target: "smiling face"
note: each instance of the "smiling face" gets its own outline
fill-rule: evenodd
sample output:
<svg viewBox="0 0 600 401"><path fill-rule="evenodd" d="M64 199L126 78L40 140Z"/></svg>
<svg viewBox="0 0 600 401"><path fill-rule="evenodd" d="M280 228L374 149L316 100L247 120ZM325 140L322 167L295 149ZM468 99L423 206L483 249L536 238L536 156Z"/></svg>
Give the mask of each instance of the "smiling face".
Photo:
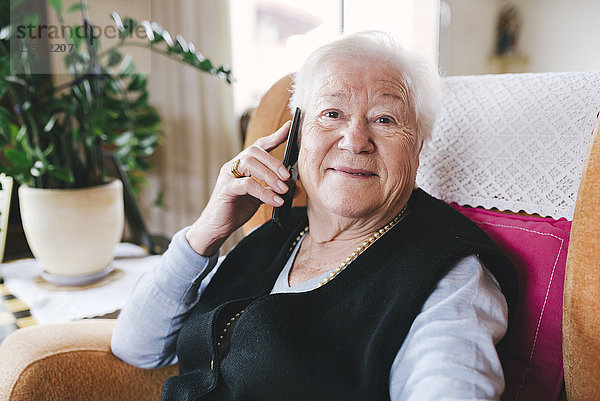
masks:
<svg viewBox="0 0 600 401"><path fill-rule="evenodd" d="M312 88L314 95L304 111L299 158L299 170L301 179L309 200L309 208L321 212L326 212L345 217L364 218L398 213L410 196L413 189L421 144L416 135L415 116L407 105L406 88L391 66L374 60L342 60L322 67L317 79Z"/></svg>

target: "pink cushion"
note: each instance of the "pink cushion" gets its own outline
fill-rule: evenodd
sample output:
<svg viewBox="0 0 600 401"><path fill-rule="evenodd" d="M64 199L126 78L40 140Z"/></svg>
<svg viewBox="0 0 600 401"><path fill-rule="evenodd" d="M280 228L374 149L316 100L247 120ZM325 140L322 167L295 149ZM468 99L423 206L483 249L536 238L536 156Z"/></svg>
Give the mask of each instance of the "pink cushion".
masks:
<svg viewBox="0 0 600 401"><path fill-rule="evenodd" d="M502 397L503 401L517 401L557 400L561 388L563 376L562 349L562 307L565 269L571 222L565 219L555 220L548 218L542 218L508 215L475 208L468 208L452 205L486 232L514 265L517 271L519 283L519 297L513 318L511 331L508 341L508 349L503 361L506 383L506 389Z"/></svg>

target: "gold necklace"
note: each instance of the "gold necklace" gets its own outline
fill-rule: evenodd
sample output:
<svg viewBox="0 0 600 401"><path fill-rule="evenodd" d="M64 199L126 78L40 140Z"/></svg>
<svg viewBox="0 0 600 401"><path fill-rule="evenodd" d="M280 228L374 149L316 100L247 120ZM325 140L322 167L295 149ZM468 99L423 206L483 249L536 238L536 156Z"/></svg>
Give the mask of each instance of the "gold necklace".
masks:
<svg viewBox="0 0 600 401"><path fill-rule="evenodd" d="M361 254L386 233L403 219L407 207L406 204L397 216L387 224L375 232L352 252L347 258L334 269L318 284L317 288L322 286L333 279ZM290 254L300 239L309 231L309 227L307 225L299 234L290 247L288 254Z"/></svg>
<svg viewBox="0 0 600 401"><path fill-rule="evenodd" d="M386 233L404 218L407 206L405 205L398 215L390 222L375 232L359 246L338 266L333 270L318 284L317 288L322 286L333 279L361 254ZM244 310L243 309L237 313L227 322L225 327L217 342L217 347L220 347L227 333L236 322L237 319L243 314ZM289 255L300 239L309 231L309 227L307 225L298 235L297 237L290 247L288 254Z"/></svg>
<svg viewBox="0 0 600 401"><path fill-rule="evenodd" d="M243 314L244 310L243 308L241 311L237 313L232 317L230 319L226 324L226 327L224 328L222 333L219 338L217 343L217 347L220 347L223 340L227 332L230 328L232 324L235 324L235 321Z"/></svg>

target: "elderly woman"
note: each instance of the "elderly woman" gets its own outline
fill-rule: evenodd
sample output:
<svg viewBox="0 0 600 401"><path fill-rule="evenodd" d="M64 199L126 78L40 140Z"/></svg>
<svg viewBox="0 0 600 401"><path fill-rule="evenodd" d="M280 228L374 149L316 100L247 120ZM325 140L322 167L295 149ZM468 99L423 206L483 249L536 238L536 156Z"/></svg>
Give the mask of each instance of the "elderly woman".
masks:
<svg viewBox="0 0 600 401"><path fill-rule="evenodd" d="M267 153L286 140L290 123L246 149L221 169L213 195L197 222L176 234L160 263L139 281L131 299L119 317L112 341L113 352L125 361L148 369L179 361L180 375L167 380L163 386L163 400L402 400L499 399L505 384L496 346L506 333L509 309L516 287L513 269L482 231L453 209L414 187L420 151L434 124L440 79L424 61L400 49L386 34L371 32L349 36L315 50L296 75L291 105L303 109L298 164L300 177L308 197L307 209L294 210L287 233L270 221L251 233L224 258L218 258L219 249L227 237L253 215L261 203L280 207L289 174L280 161Z"/></svg>

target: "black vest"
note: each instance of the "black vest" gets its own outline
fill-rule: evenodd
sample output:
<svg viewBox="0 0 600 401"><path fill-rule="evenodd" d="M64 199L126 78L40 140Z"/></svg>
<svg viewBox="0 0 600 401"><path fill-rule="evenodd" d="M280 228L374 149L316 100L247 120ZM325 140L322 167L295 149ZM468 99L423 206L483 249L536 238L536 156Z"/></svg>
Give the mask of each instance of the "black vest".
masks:
<svg viewBox="0 0 600 401"><path fill-rule="evenodd" d="M163 400L311 400L389 400L389 375L392 363L413 321L436 284L461 257L476 253L499 281L512 311L517 292L516 275L510 263L480 229L458 212L420 190L415 190L409 202L407 215L401 222L378 240L329 283L317 289L302 293L269 294L289 255L290 246L307 223L305 208L294 213L295 229L284 235L269 221L239 243L226 258L184 324L178 337L177 350L181 375L168 379L163 386ZM218 358L216 343L227 321L241 309L245 309L233 331L227 353Z"/></svg>

